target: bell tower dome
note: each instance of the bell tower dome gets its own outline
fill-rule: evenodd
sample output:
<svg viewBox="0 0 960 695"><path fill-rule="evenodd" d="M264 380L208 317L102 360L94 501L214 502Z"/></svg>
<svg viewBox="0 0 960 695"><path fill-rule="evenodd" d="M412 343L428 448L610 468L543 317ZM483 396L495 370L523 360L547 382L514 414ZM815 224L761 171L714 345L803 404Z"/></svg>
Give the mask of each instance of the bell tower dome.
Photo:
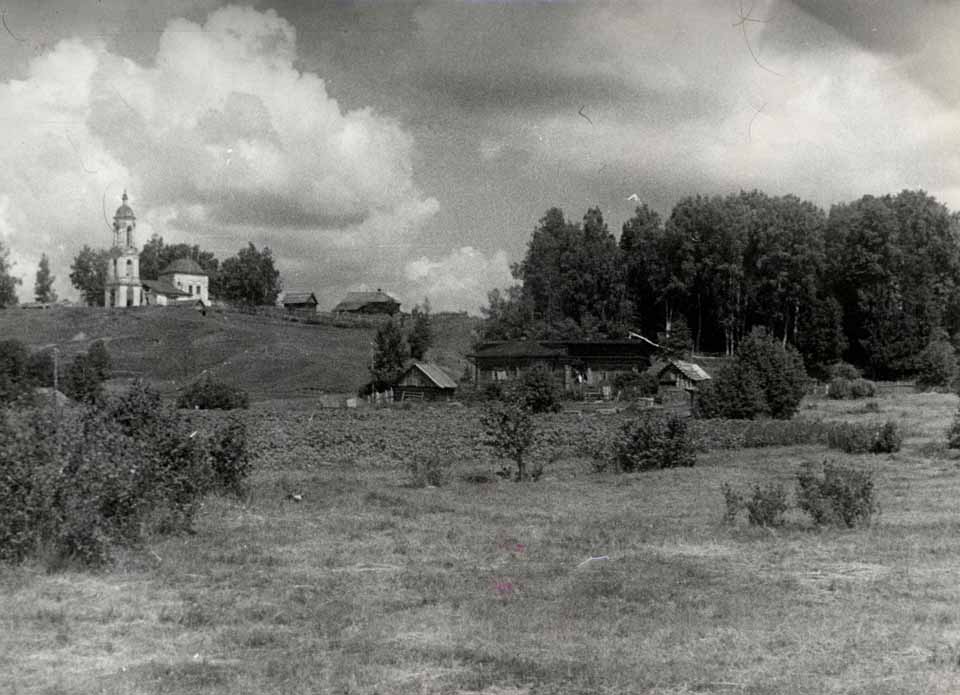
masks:
<svg viewBox="0 0 960 695"><path fill-rule="evenodd" d="M113 226L114 232L114 246L124 248L136 248L135 236L136 226L136 217L131 207L127 203L128 197L125 189L122 196L122 203L115 213Z"/></svg>

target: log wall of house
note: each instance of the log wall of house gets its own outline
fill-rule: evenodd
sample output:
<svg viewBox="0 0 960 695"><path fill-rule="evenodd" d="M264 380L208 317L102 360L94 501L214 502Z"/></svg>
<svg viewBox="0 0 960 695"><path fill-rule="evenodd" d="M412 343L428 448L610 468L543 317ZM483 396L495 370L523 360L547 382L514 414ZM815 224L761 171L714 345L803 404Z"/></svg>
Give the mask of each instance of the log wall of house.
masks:
<svg viewBox="0 0 960 695"><path fill-rule="evenodd" d="M411 385L397 385L394 389L394 401L413 400L449 400L453 398L455 394L455 389L443 389L433 386Z"/></svg>

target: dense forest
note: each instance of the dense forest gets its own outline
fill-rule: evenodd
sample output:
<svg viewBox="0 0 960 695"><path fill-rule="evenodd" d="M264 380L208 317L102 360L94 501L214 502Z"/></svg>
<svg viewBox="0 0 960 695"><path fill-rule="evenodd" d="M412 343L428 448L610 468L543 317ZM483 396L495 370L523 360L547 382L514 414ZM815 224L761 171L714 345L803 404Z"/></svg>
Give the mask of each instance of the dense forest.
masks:
<svg viewBox="0 0 960 695"><path fill-rule="evenodd" d="M558 207L548 210L532 233L524 259L511 268L518 285L489 293L482 338L488 340L530 338L593 339L623 337L631 330L649 337L688 333L695 352L733 354L741 340L757 327L798 349L811 374L823 373L826 366L845 359L877 379L913 376L925 351L950 348L950 341L960 336L960 216L924 192L905 190L896 195L868 196L824 210L792 195L777 197L754 191L715 197L693 196L679 200L666 221L644 204L623 226L618 240L608 228L599 209L589 209L580 223L567 219Z"/></svg>

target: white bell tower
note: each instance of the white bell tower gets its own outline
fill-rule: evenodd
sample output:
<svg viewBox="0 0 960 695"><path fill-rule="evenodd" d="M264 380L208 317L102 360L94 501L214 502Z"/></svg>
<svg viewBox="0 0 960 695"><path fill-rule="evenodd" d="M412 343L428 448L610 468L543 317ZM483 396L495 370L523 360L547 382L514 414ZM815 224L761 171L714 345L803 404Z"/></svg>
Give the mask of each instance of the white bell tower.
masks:
<svg viewBox="0 0 960 695"><path fill-rule="evenodd" d="M136 246L135 232L136 228L136 217L127 203L128 197L124 190L121 205L115 213L113 225L113 242L107 267L105 287L105 306L112 307L140 306L143 302L143 290L139 276L139 252Z"/></svg>

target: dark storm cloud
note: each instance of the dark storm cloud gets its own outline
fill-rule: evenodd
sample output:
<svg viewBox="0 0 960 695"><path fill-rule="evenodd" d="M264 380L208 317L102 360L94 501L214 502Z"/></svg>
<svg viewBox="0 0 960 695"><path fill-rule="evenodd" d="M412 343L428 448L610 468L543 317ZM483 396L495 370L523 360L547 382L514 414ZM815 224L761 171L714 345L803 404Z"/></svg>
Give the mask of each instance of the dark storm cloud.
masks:
<svg viewBox="0 0 960 695"><path fill-rule="evenodd" d="M238 224L267 225L279 230L290 229L310 229L343 230L366 221L369 215L366 211L353 214L340 214L309 211L297 205L289 197L262 191L240 192L231 191L219 200L211 200L210 196L204 196L202 201L208 205L210 220L229 225Z"/></svg>
<svg viewBox="0 0 960 695"><path fill-rule="evenodd" d="M956 39L956 30L960 25L960 3L955 0L935 0L915 1L875 0L871 2L815 0L793 0L793 5L834 30L843 37L876 54L889 56L893 60L892 67L905 77L939 99L951 104L960 104L960 77L957 73L960 56Z"/></svg>
<svg viewBox="0 0 960 695"><path fill-rule="evenodd" d="M925 38L916 29L920 20L927 12L941 9L957 3L925 0L791 0L792 4L856 42L872 51L887 52L899 55L912 52Z"/></svg>

